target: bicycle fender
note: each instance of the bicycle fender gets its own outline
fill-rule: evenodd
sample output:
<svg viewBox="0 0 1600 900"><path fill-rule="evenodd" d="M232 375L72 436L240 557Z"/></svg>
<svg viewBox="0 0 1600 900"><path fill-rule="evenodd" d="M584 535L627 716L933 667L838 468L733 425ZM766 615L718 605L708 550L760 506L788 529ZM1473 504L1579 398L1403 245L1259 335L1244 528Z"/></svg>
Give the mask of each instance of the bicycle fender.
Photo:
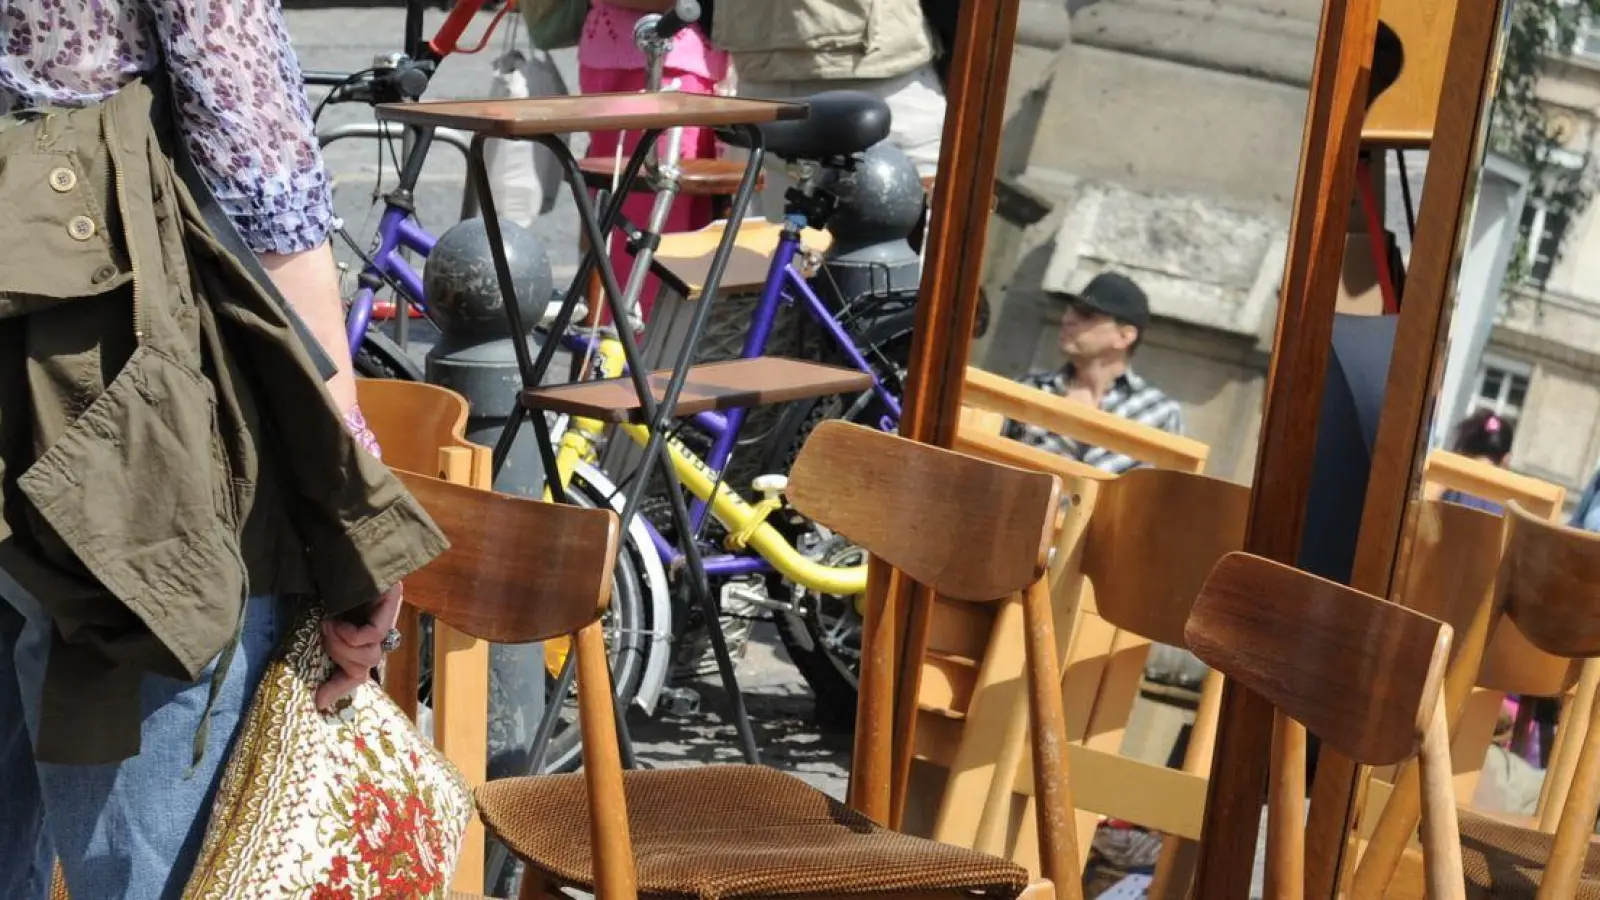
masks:
<svg viewBox="0 0 1600 900"><path fill-rule="evenodd" d="M642 521L636 515L630 523L625 543L635 547L648 597L651 613L651 630L645 664L633 702L648 715L652 715L669 674L672 613L669 587L665 570ZM602 498L620 514L625 506L625 496L604 472L586 462L578 462L573 472L595 491L597 500Z"/></svg>

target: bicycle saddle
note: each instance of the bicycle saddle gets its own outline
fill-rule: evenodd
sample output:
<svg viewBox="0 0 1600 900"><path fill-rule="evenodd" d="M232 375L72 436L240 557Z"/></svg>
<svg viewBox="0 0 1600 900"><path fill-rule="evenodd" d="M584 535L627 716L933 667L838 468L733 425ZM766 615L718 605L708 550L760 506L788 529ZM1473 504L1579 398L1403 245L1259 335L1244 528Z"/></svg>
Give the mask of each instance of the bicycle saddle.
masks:
<svg viewBox="0 0 1600 900"><path fill-rule="evenodd" d="M769 123L759 126L768 153L786 160L822 160L861 152L885 139L890 134L891 116L887 103L877 96L863 92L838 90L819 93L803 99L809 110L807 118ZM743 133L720 129L719 134L725 142L739 146L749 146Z"/></svg>

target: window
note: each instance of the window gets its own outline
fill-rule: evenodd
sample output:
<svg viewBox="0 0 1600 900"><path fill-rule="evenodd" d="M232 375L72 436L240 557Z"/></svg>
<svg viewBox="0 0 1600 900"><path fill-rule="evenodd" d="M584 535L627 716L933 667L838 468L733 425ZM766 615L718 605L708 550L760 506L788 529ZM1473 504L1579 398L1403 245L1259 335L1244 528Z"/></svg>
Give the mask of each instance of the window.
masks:
<svg viewBox="0 0 1600 900"><path fill-rule="evenodd" d="M1532 370L1530 365L1498 357L1485 356L1480 371L1469 414L1486 408L1513 424L1518 420L1530 387Z"/></svg>
<svg viewBox="0 0 1600 900"><path fill-rule="evenodd" d="M1521 234L1526 250L1528 264L1527 281L1541 286L1549 280L1558 257L1569 219L1565 212L1551 213L1541 201L1530 199L1524 207L1521 224Z"/></svg>
<svg viewBox="0 0 1600 900"><path fill-rule="evenodd" d="M1577 27L1574 49L1575 54L1590 60L1600 61L1600 23L1586 20Z"/></svg>

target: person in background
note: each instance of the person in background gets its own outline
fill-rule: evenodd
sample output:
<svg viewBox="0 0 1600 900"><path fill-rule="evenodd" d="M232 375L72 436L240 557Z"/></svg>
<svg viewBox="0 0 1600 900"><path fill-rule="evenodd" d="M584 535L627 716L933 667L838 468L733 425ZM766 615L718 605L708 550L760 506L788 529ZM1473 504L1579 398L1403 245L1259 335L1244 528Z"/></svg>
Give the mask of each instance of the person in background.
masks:
<svg viewBox="0 0 1600 900"><path fill-rule="evenodd" d="M1058 370L1033 374L1021 379L1022 383L1170 433L1183 434L1184 426L1180 404L1134 372L1130 363L1151 318L1146 294L1130 279L1116 272L1097 274L1079 294L1050 293L1066 305L1058 339L1067 363ZM1104 471L1118 474L1141 465L1132 458L1027 424L1008 420L1002 433L1007 437L1079 461Z"/></svg>
<svg viewBox="0 0 1600 900"><path fill-rule="evenodd" d="M1504 469L1508 464L1515 433L1514 426L1491 410L1479 410L1458 423L1450 448L1454 453ZM1483 510L1498 515L1505 511L1502 505L1452 488L1439 492L1439 499Z"/></svg>
<svg viewBox="0 0 1600 900"><path fill-rule="evenodd" d="M933 62L940 48L919 0L743 0L714 0L711 32L713 43L729 53L738 82L738 96L790 101L828 90L862 91L884 98L891 111L891 131L888 141L908 155L924 178L936 175L946 108L943 84ZM782 218L784 192L791 184L779 159L767 163L761 213L775 221Z"/></svg>
<svg viewBox="0 0 1600 900"><path fill-rule="evenodd" d="M278 0L0 0L0 139L13 127L0 191L0 450L0 898L46 900L57 859L76 900L174 900L181 896L204 837L218 781L266 666L305 596L360 605L320 623L335 673L315 693L325 709L366 679L398 638L399 578L442 549L420 509L374 458L381 451L358 406L329 236L335 212L296 57ZM208 323L253 307L217 295L216 285L241 283L180 220L170 146L150 146L153 131L133 83L144 79L171 105L170 141L181 141L204 186L337 370L324 386L292 334L276 339L277 358L233 342L251 323L223 321L216 340L193 337ZM74 559L82 543L44 526L20 485L87 410L111 411L96 426L116 442L131 481L165 468L175 495L208 490L237 517L239 533L216 533L218 511L206 503L155 511L153 498L105 473L83 472L102 506L87 510L70 497L54 512L103 524L121 590L101 585ZM184 470L170 421L210 416L216 472ZM101 105L129 131L101 136L99 154L82 128L47 112ZM191 524L197 536L182 556L161 556L137 520L148 511L151 529ZM272 430L257 422L275 413L268 393L322 401L298 422ZM158 604L173 612L136 618L130 596L152 581L120 571L142 568L161 578ZM193 662L163 664L155 647L181 645L196 657L224 644L193 681L172 675ZM131 344L168 342L196 359L170 358L163 385ZM203 392L182 385L210 379L215 409L178 409ZM254 361L280 362L273 373L244 373ZM246 583L250 598L228 594L229 578ZM41 271L35 253L45 245L57 251ZM172 264L132 269L138 258ZM57 302L28 304L30 292ZM203 349L206 373L192 372Z"/></svg>
<svg viewBox="0 0 1600 900"><path fill-rule="evenodd" d="M585 94L643 91L647 86L646 58L634 41L634 26L645 14L670 10L673 0L592 0L577 49L580 91ZM715 93L728 72L728 55L712 47L699 25L691 25L673 36L673 47L664 60L662 88L704 94ZM664 229L668 233L698 230L713 221L713 197L677 196ZM613 131L592 131L587 156L620 160L623 165L636 146L640 135ZM681 159L710 159L718 156L717 140L712 129L694 127L682 129ZM637 192L625 201L623 214L640 228L647 222L656 195ZM620 288L625 290L632 267L632 258L620 237L614 236L610 255ZM647 279L640 297L640 316L646 322L659 285L653 275ZM664 135L657 147L666 147Z"/></svg>

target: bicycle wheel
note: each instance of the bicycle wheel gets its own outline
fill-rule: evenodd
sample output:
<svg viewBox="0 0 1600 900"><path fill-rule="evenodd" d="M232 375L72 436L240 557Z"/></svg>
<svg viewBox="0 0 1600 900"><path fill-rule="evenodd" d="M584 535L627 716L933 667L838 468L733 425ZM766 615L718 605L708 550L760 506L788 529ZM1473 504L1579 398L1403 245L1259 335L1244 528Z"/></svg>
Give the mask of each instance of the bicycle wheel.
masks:
<svg viewBox="0 0 1600 900"><path fill-rule="evenodd" d="M369 329L352 359L352 364L356 375L362 377L420 382L425 381L425 372L402 349L385 335Z"/></svg>

